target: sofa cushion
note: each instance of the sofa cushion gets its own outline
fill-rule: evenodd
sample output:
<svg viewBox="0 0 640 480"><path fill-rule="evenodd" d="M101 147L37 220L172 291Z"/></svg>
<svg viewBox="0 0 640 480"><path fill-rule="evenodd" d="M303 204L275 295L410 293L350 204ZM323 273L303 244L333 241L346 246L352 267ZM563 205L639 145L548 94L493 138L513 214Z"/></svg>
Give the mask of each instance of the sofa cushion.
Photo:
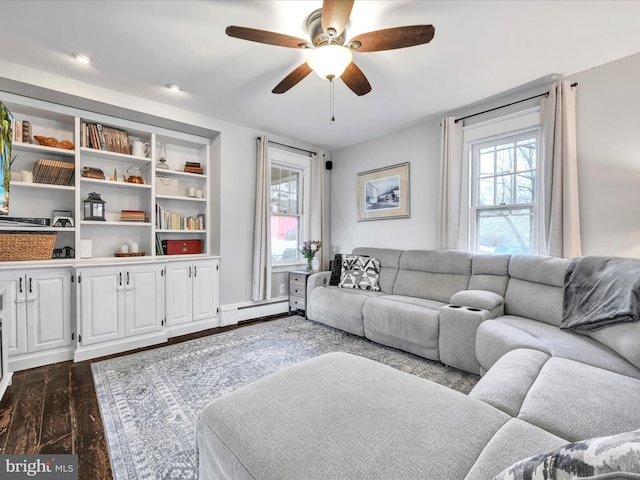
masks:
<svg viewBox="0 0 640 480"><path fill-rule="evenodd" d="M474 290L485 290L495 292L504 298L507 286L509 278L508 273L508 266L511 255L499 254L483 254L474 256L472 262L472 272L468 288Z"/></svg>
<svg viewBox="0 0 640 480"><path fill-rule="evenodd" d="M609 326L598 331L589 332L590 337L607 346L623 357L639 369L640 369L640 322L635 322Z"/></svg>
<svg viewBox="0 0 640 480"><path fill-rule="evenodd" d="M564 275L570 260L536 255L513 255L509 262L509 273L510 277L505 296L505 313L530 318L554 325L559 326L562 319L562 315Z"/></svg>
<svg viewBox="0 0 640 480"><path fill-rule="evenodd" d="M632 479L640 479L640 429L611 436L593 438L566 444L550 452L536 455L520 461L506 469L494 478L494 480L539 480L567 478L588 478L593 480Z"/></svg>
<svg viewBox="0 0 640 480"><path fill-rule="evenodd" d="M606 369L640 379L640 371L630 363L606 346L586 336L572 332L562 330L555 326L534 320L510 315L483 322L478 328L476 338L476 353L479 362L485 371L492 367L495 362L507 352L520 348L528 348L540 351L552 356L571 359L590 365Z"/></svg>
<svg viewBox="0 0 640 480"><path fill-rule="evenodd" d="M199 478L238 479L380 479L403 478L463 479L487 443L509 418L506 414L456 391L367 359L343 353L333 353L318 357L280 371L213 401L199 415L196 434L199 457Z"/></svg>
<svg viewBox="0 0 640 480"><path fill-rule="evenodd" d="M352 253L355 255L367 256L375 258L380 262L380 270L379 285L381 291L389 294L393 293L393 289L399 267L400 260L403 250L376 248L359 247L354 249Z"/></svg>
<svg viewBox="0 0 640 480"><path fill-rule="evenodd" d="M379 277L380 265L378 260L372 257L356 255L344 255L342 258L342 264L341 279L339 285L342 288L352 288L376 291L380 291L379 282Z"/></svg>
<svg viewBox="0 0 640 480"><path fill-rule="evenodd" d="M378 297L369 299L363 306L364 329L366 337L372 341L413 353L420 356L434 360L439 360L438 346L439 338L439 309L443 304L437 301L396 295Z"/></svg>
<svg viewBox="0 0 640 480"><path fill-rule="evenodd" d="M362 312L362 308L366 301L373 296L384 295L383 293L369 290L353 289L344 289L332 286L328 286L311 289L307 300L307 308L306 313L308 318L359 336L364 336L364 328Z"/></svg>
<svg viewBox="0 0 640 480"><path fill-rule="evenodd" d="M518 418L571 441L598 436L616 434L640 427L640 380L567 359L552 357L544 364L526 396L519 411Z"/></svg>
<svg viewBox="0 0 640 480"><path fill-rule="evenodd" d="M507 467L525 457L531 456L540 452L557 448L567 443L566 440L520 420L512 419L503 426L494 436L485 447L467 476L464 480L485 480L490 479Z"/></svg>
<svg viewBox="0 0 640 480"><path fill-rule="evenodd" d="M541 369L550 357L548 354L530 349L518 349L507 353L498 360L480 380L469 394L469 396L485 402L501 410L513 417L517 417L529 390L538 377Z"/></svg>
<svg viewBox="0 0 640 480"><path fill-rule="evenodd" d="M398 295L425 298L447 303L453 294L461 290L467 289L471 272L471 265L472 253L452 250L428 251L409 250L404 252L400 260L400 267L394 287L393 294Z"/></svg>

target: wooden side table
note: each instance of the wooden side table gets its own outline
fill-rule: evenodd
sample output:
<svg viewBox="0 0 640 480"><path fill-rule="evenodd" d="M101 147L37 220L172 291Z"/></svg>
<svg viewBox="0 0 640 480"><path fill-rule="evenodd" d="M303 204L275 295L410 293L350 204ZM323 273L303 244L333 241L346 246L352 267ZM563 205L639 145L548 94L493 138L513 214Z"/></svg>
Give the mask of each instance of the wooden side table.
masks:
<svg viewBox="0 0 640 480"><path fill-rule="evenodd" d="M310 275L317 272L302 270L289 271L289 312L298 311L306 316L306 290L307 280Z"/></svg>

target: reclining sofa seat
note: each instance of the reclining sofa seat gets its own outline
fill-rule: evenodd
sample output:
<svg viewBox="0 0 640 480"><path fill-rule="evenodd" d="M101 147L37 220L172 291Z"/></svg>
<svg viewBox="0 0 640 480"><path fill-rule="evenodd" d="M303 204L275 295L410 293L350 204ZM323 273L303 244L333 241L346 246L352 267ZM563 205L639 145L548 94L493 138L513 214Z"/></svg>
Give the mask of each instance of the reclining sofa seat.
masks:
<svg viewBox="0 0 640 480"><path fill-rule="evenodd" d="M570 260L552 257L543 257L536 255L513 255L509 261L508 267L509 279L505 295L504 306L505 315L482 322L477 328L475 344L476 354L482 376L507 352L521 348L536 350L553 357L561 357L636 378L640 378L640 370L611 348L593 339L589 336L560 329L562 319L564 275Z"/></svg>
<svg viewBox="0 0 640 480"><path fill-rule="evenodd" d="M392 294L368 299L362 307L365 336L372 341L396 348L433 360L439 360L439 308L448 303L452 295L468 288L471 272L473 255L467 252L451 250L427 251L409 250L402 254Z"/></svg>
<svg viewBox="0 0 640 480"><path fill-rule="evenodd" d="M364 303L372 297L392 294L403 250L370 248L357 248L353 250L353 254L373 257L378 259L380 263L380 274L379 281L380 291L353 289L344 289L337 286L325 285L329 278L328 272L316 274L312 277L320 277L314 280L322 282L325 286L321 288L312 288L313 282L308 283L308 296L306 313L308 318L359 336L365 336L363 315L362 311Z"/></svg>

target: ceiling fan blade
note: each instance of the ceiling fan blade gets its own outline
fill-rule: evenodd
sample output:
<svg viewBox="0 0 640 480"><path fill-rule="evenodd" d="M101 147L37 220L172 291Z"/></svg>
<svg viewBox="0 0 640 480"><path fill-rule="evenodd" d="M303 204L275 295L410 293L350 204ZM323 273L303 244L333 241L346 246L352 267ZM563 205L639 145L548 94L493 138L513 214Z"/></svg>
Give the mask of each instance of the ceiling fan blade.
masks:
<svg viewBox="0 0 640 480"><path fill-rule="evenodd" d="M286 76L271 92L275 94L280 94L284 93L294 86L306 77L312 70L306 62L298 67Z"/></svg>
<svg viewBox="0 0 640 480"><path fill-rule="evenodd" d="M349 41L351 48L358 52L374 52L408 47L427 43L431 41L435 32L435 28L431 25L415 25L384 29L370 32L359 35Z"/></svg>
<svg viewBox="0 0 640 480"><path fill-rule="evenodd" d="M308 41L295 37L283 34L262 30L231 25L227 27L225 31L227 35L233 37L260 43L291 48L303 48L306 46L310 46Z"/></svg>
<svg viewBox="0 0 640 480"><path fill-rule="evenodd" d="M352 61L347 67L341 76L341 77L344 82L356 95L361 96L370 92L372 88L368 80L358 66Z"/></svg>
<svg viewBox="0 0 640 480"><path fill-rule="evenodd" d="M344 30L348 22L354 2L354 0L324 0L322 10L321 23L323 31L327 33L330 28L334 29L336 32L335 36L340 35Z"/></svg>

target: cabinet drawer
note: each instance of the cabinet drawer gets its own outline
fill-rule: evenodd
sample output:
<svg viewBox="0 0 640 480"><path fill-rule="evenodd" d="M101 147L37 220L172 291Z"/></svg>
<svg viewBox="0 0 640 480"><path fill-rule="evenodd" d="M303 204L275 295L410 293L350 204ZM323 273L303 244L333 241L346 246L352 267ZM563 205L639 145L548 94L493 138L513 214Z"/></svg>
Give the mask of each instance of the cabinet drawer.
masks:
<svg viewBox="0 0 640 480"><path fill-rule="evenodd" d="M306 283L306 276L302 274L290 274L290 281L291 285L300 285L304 287Z"/></svg>
<svg viewBox="0 0 640 480"><path fill-rule="evenodd" d="M291 282L289 288L289 292L291 296L300 296L304 297L305 295L305 286L304 284L300 285L293 282Z"/></svg>
<svg viewBox="0 0 640 480"><path fill-rule="evenodd" d="M289 300L289 305L291 309L299 309L304 310L306 309L305 302L305 298L303 297L295 297L291 296Z"/></svg>

